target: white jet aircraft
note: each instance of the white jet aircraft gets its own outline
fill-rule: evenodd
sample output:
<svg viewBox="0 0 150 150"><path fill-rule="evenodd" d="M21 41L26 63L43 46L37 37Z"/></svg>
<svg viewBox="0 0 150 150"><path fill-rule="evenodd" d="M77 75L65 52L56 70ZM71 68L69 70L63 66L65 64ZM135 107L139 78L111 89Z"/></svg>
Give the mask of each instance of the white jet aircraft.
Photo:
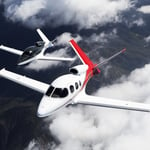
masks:
<svg viewBox="0 0 150 150"><path fill-rule="evenodd" d="M46 50L48 50L46 49L54 46L53 41L49 41L49 40L40 29L37 29L37 31L43 41L40 41L36 42L34 46L27 47L24 51L19 50L12 48L2 45L0 45L0 49L4 50L6 51L20 56L18 61L18 65L24 65L33 61L34 60L42 60L59 61L73 61L73 59L71 58L66 58L60 57L62 58L54 57L44 56L45 49Z"/></svg>
<svg viewBox="0 0 150 150"><path fill-rule="evenodd" d="M43 93L43 96L40 103L38 108L37 115L39 117L45 117L50 115L64 107L69 104L85 104L98 106L112 108L131 110L139 111L148 112L150 111L150 105L148 104L139 103L126 101L110 99L110 98L99 97L87 95L85 92L86 85L90 78L91 78L95 75L100 73L100 71L98 67L99 66L107 62L125 51L127 49L124 49L107 59L103 62L98 64L94 64L81 49L74 40L70 40L70 43L74 50L82 61L82 64L70 68L70 73L59 77L54 80L50 85L18 74L8 71L4 69L0 70L0 76L6 78L22 85L28 87L41 93Z"/></svg>

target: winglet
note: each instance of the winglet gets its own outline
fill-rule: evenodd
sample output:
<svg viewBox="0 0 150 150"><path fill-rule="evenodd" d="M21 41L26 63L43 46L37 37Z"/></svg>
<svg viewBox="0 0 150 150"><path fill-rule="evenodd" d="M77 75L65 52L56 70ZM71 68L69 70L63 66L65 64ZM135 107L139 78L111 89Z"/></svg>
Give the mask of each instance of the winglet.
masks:
<svg viewBox="0 0 150 150"><path fill-rule="evenodd" d="M122 51L123 54L126 50L126 49L125 47Z"/></svg>

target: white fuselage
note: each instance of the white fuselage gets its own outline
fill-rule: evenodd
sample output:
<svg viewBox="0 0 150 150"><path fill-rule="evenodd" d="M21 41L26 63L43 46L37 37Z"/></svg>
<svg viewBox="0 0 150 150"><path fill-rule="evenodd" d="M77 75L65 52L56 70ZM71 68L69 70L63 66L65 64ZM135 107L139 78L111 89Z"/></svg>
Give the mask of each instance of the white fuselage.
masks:
<svg viewBox="0 0 150 150"><path fill-rule="evenodd" d="M44 47L43 48L39 54L35 55L35 56L23 61L18 63L19 67L20 65L24 65L29 63L35 60L39 60L37 59L42 58L40 57L44 55L44 51L48 48L46 46Z"/></svg>
<svg viewBox="0 0 150 150"><path fill-rule="evenodd" d="M73 98L82 90L86 75L86 72L79 75L70 74L64 75L60 77L59 77L53 81L48 90L44 95L40 103L38 108L37 115L40 117L45 117L53 113L59 109L62 108L67 105L71 103L73 103Z"/></svg>

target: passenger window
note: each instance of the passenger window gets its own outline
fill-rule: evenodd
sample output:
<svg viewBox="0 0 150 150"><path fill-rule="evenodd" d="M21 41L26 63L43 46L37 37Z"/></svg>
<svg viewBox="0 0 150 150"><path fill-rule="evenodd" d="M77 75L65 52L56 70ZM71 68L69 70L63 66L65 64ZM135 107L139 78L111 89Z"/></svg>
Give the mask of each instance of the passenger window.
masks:
<svg viewBox="0 0 150 150"><path fill-rule="evenodd" d="M75 86L77 90L78 88L79 87L77 82L75 82Z"/></svg>
<svg viewBox="0 0 150 150"><path fill-rule="evenodd" d="M79 85L81 86L81 81L79 81Z"/></svg>
<svg viewBox="0 0 150 150"><path fill-rule="evenodd" d="M75 92L74 91L74 87L75 86L71 85L70 88L71 93Z"/></svg>

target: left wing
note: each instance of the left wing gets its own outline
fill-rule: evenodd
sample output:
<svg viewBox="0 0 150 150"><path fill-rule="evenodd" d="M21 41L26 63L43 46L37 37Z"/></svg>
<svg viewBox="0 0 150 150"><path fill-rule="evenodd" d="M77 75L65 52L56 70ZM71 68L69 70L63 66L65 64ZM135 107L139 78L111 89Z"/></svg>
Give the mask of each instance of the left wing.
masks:
<svg viewBox="0 0 150 150"><path fill-rule="evenodd" d="M0 76L4 77L5 78L15 82L22 85L34 90L35 90L39 92L44 94L47 90L49 88L49 84L44 83L33 79L29 78L25 76L24 76L11 72L4 69L3 69L1 70L0 71Z"/></svg>
<svg viewBox="0 0 150 150"><path fill-rule="evenodd" d="M91 96L86 94L82 94L82 93L78 95L76 95L78 96L74 98L74 101L75 103L84 104L98 106L112 108L123 109L128 110L141 111L146 112L150 112L150 104L146 104L134 102L124 101L120 100L116 100L108 98L101 97Z"/></svg>
<svg viewBox="0 0 150 150"><path fill-rule="evenodd" d="M23 53L23 51L12 48L2 45L0 45L0 49L4 50L11 53L21 56Z"/></svg>
<svg viewBox="0 0 150 150"><path fill-rule="evenodd" d="M45 56L41 55L36 58L39 60L43 60L56 61L74 61L76 59L72 58L58 57L49 56Z"/></svg>

